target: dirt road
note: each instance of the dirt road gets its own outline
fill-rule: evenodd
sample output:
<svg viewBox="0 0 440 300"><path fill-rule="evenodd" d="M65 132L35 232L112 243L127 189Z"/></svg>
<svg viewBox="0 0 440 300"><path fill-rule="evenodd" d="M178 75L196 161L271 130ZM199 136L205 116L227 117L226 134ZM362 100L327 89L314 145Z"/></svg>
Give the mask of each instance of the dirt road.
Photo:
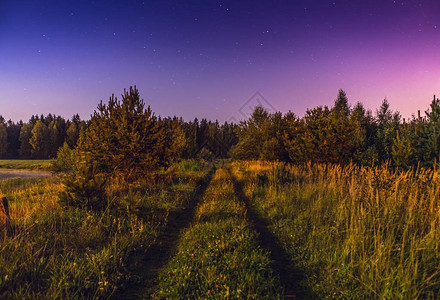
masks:
<svg viewBox="0 0 440 300"><path fill-rule="evenodd" d="M0 181L2 180L16 178L32 178L50 176L51 174L50 172L46 171L40 171L20 170L0 169Z"/></svg>

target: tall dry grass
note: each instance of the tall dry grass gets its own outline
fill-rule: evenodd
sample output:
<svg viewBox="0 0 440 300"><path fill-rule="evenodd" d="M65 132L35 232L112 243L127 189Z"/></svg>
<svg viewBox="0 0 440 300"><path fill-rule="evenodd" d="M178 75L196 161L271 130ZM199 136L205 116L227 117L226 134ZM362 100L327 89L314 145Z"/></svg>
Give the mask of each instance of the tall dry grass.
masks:
<svg viewBox="0 0 440 300"><path fill-rule="evenodd" d="M9 198L12 225L14 232L13 236L0 235L0 299L60 299L107 298L124 285L137 279L132 276L127 267L128 258L133 250L141 247L147 249L152 245L167 223L169 214L186 206L196 188L196 182L208 172L201 167L197 174L177 167L171 171L170 179L153 185L145 183L129 187L124 180L116 178L110 180L106 190L107 202L119 201L121 211L110 214L108 210L100 211L92 211L77 207L61 206L58 197L63 188L62 184L55 178L0 181L0 192Z"/></svg>
<svg viewBox="0 0 440 300"><path fill-rule="evenodd" d="M246 182L248 196L252 197L254 206L271 222L271 229L283 243L297 265L305 269L308 274L308 282L322 297L335 298L368 298L415 299L436 298L440 291L440 238L440 173L438 169L418 169L402 172L391 169L386 165L372 168L323 164L291 165L257 161L234 163L235 172Z"/></svg>

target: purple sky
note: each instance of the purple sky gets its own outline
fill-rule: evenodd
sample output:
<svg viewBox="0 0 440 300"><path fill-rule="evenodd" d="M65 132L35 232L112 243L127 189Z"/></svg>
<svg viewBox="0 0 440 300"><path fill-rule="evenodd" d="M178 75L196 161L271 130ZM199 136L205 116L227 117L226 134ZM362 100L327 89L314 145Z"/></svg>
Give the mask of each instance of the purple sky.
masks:
<svg viewBox="0 0 440 300"><path fill-rule="evenodd" d="M433 94L440 94L440 1L401 1L383 0L361 1L165 1L90 1L74 0L52 1L46 0L36 1L2 0L0 4L0 114L9 119L27 121L32 114L54 113L69 118L77 112L83 119L88 119L100 100L106 101L112 93L118 96L131 85L137 85L144 100L160 116L178 115L187 120L204 117L221 121L243 118L239 108L252 106L255 101L245 104L255 92L259 91L275 109L285 112L291 110L302 117L306 109L321 105L332 105L340 87L346 91L351 104L360 101L368 108L375 111L386 96L392 109L400 111L404 117L428 109Z"/></svg>

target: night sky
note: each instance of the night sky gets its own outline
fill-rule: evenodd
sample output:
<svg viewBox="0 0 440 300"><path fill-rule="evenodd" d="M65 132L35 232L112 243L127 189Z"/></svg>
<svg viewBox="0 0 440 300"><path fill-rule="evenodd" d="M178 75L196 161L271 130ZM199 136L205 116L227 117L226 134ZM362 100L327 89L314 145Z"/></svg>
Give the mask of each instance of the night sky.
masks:
<svg viewBox="0 0 440 300"><path fill-rule="evenodd" d="M0 114L7 119L27 121L31 115L53 113L69 118L77 112L84 119L88 119L100 100L107 101L112 92L118 96L131 85L137 85L142 97L159 116L178 115L189 121L195 117L223 121L243 118L241 107L254 105L245 103L258 91L274 109L285 112L291 110L302 117L306 109L322 105L332 105L340 87L346 91L352 105L359 101L374 111L386 96L393 110L399 110L404 117L428 109L433 94L440 94L440 1L397 1L387 0L357 1L353 0L339 1L118 1L45 1L1 0L0 5Z"/></svg>

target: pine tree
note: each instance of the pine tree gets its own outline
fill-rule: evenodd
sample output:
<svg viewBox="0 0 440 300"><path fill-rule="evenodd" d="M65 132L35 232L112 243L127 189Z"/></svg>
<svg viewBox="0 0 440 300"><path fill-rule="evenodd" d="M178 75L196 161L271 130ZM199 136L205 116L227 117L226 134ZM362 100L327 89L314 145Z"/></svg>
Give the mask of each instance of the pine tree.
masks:
<svg viewBox="0 0 440 300"><path fill-rule="evenodd" d="M69 126L66 132L66 142L68 143L69 147L73 148L76 146L79 136L79 130L77 124L78 123L72 122Z"/></svg>
<svg viewBox="0 0 440 300"><path fill-rule="evenodd" d="M387 99L384 99L380 107L376 112L377 131L377 135L375 144L378 151L380 161L384 162L392 159L392 150L393 140L396 136L397 131L399 127L400 119L400 114L391 110Z"/></svg>
<svg viewBox="0 0 440 300"><path fill-rule="evenodd" d="M233 158L240 159L259 159L261 158L263 143L264 142L263 135L263 128L266 123L270 121L269 117L269 113L261 106L257 106L254 110L249 120L241 121L237 128L235 132L238 138L238 143L231 148L230 153Z"/></svg>
<svg viewBox="0 0 440 300"><path fill-rule="evenodd" d="M350 113L350 108L348 103L348 99L345 92L341 89L340 89L336 100L333 109L332 108L334 115L335 113L337 117L348 117Z"/></svg>
<svg viewBox="0 0 440 300"><path fill-rule="evenodd" d="M260 154L259 159L272 161L277 160L284 160L288 159L288 155L285 149L283 141L283 137L285 128L282 115L279 111L275 113L268 113L266 119L261 119L261 125L259 125L260 137L258 141L260 149ZM255 120L257 121L257 117Z"/></svg>
<svg viewBox="0 0 440 300"><path fill-rule="evenodd" d="M168 150L168 160L172 161L176 161L183 158L184 154L187 150L188 145L188 141L182 126L182 122L176 118L171 121L171 125L168 130L169 134L168 135L167 142L169 143L166 147Z"/></svg>
<svg viewBox="0 0 440 300"><path fill-rule="evenodd" d="M336 159L333 154L334 150L333 145L335 141L334 136L334 132L331 126L331 122L330 118L331 112L327 106L319 106L315 108L307 110L304 118L305 126L304 134L302 137L302 143L304 146L302 152L306 161L323 162L332 162Z"/></svg>
<svg viewBox="0 0 440 300"><path fill-rule="evenodd" d="M120 175L131 181L151 175L157 170L168 163L164 145L166 137L164 128L160 126L158 121L149 107L145 108L145 104L140 98L138 89L130 87L129 91L124 90L121 102L113 95L107 104L99 104L91 119L90 124L85 133L78 141L78 150L82 153L87 153L91 160L95 162L98 171L114 175Z"/></svg>
<svg viewBox="0 0 440 300"><path fill-rule="evenodd" d="M385 127L388 123L390 123L392 119L393 113L390 109L390 106L388 100L385 98L382 103L379 109L377 110L376 111L376 116L379 126Z"/></svg>
<svg viewBox="0 0 440 300"><path fill-rule="evenodd" d="M304 121L296 117L295 114L289 111L284 117L283 122L284 120L285 127L282 138L288 157L288 161L295 163L300 162L305 162L307 159L307 155L305 151L304 141L305 127Z"/></svg>
<svg viewBox="0 0 440 300"><path fill-rule="evenodd" d="M413 165L413 161L412 161L414 153L412 145L409 137L408 126L405 125L402 129L402 133L397 130L396 136L393 140L392 153L393 162L398 168L407 169L412 165Z"/></svg>
<svg viewBox="0 0 440 300"><path fill-rule="evenodd" d="M354 141L355 147L353 157L354 162L364 165L373 165L377 163L378 158L375 144L377 132L377 127L373 117L371 111L365 109L362 103L358 102L353 108L350 117L350 121L354 127Z"/></svg>
<svg viewBox="0 0 440 300"><path fill-rule="evenodd" d="M186 139L187 143L183 155L184 158L190 158L194 157L196 153L198 148L197 145L197 140L198 122L196 118L193 122L189 122L187 123L185 122L182 124Z"/></svg>
<svg viewBox="0 0 440 300"><path fill-rule="evenodd" d="M106 186L108 179L106 175L98 170L97 163L86 153L80 153L79 151L75 151L73 155L67 153L67 163L72 162L72 165L61 165L61 167L66 167L68 172L62 176L62 182L64 186L64 190L59 194L60 202L62 205L79 207L97 211L101 211L105 209L112 209L115 203L111 206L106 196ZM65 146L63 151L69 149L66 143L67 149Z"/></svg>
<svg viewBox="0 0 440 300"><path fill-rule="evenodd" d="M422 152L423 160L428 166L433 164L435 160L438 160L440 153L440 108L439 99L434 98L430 105L430 111L426 111L426 122L421 122L422 127L419 133L420 137L418 142L420 143L419 148Z"/></svg>

